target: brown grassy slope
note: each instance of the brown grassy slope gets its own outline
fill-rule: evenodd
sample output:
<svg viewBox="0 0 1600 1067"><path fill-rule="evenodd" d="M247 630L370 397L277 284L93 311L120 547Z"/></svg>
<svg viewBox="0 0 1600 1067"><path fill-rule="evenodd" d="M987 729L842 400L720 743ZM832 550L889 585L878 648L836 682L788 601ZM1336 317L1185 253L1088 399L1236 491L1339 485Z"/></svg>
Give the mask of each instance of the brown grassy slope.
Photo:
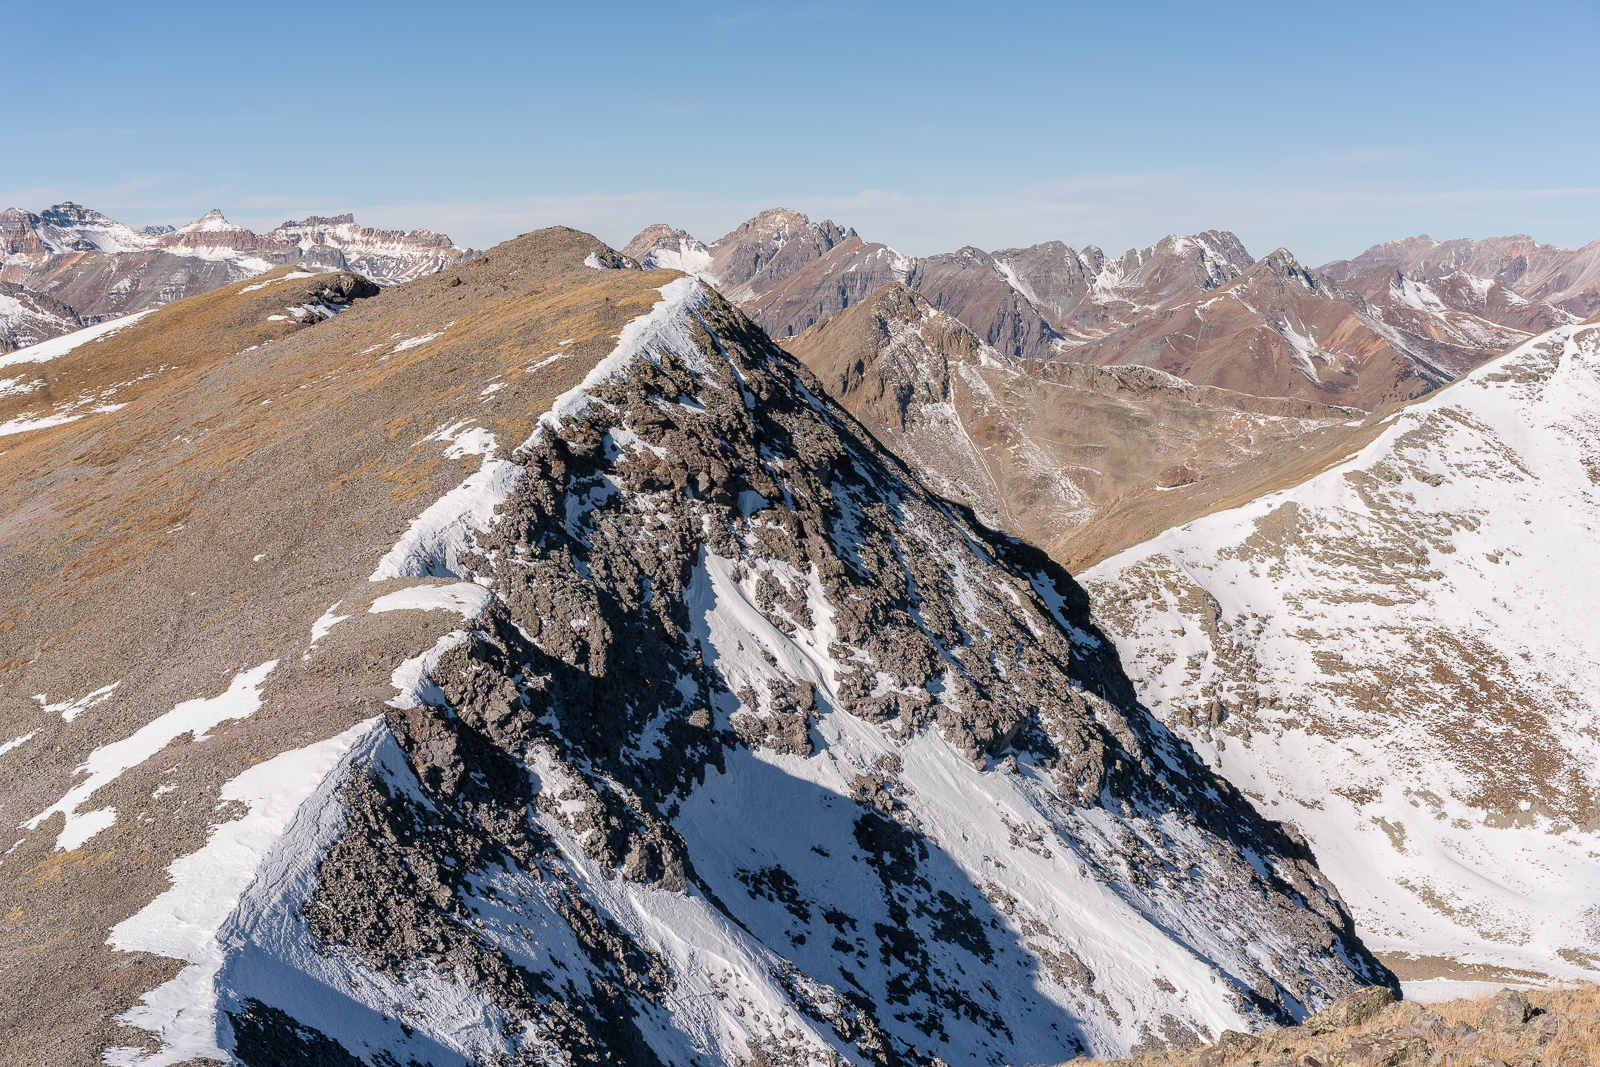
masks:
<svg viewBox="0 0 1600 1067"><path fill-rule="evenodd" d="M1281 248L1217 289L1142 317L1113 335L1069 351L1071 359L1105 365L1137 363L1153 366L1201 384L1260 395L1291 396L1371 410L1419 396L1487 359L1493 353L1409 337L1404 347L1426 355L1420 362L1369 324L1370 310L1357 310L1356 299L1306 271ZM1300 346L1313 342L1321 353L1313 360L1299 352L1288 331L1301 337Z"/></svg>
<svg viewBox="0 0 1600 1067"><path fill-rule="evenodd" d="M174 960L109 950L107 931L168 887L165 867L203 844L220 786L254 763L332 736L377 713L393 692L389 673L460 621L448 613L365 614L372 600L400 583L368 583L367 576L417 514L479 467L482 457L449 458L428 433L462 419L496 432L503 453L526 437L537 417L611 348L622 324L652 307L671 272L595 271L581 264L601 242L560 228L508 242L474 263L384 291L315 326L266 325L262 313L289 302L276 293L229 287L166 307L129 331L72 353L47 370L60 396L168 368L119 394L119 411L0 439L0 741L29 738L0 758L0 816L15 827L52 805L80 778L73 772L94 749L125 738L182 701L219 695L238 673L276 659L253 716L220 724L203 742L184 735L92 796L80 811L115 806L118 822L70 853L56 850L59 814L1 844L0 891L0 1063L92 1064L106 1044L134 1044L149 1036L117 1028L110 1020L178 970ZM33 698L68 702L116 682L112 697L68 722ZM343 621L307 660L310 624L337 602ZM439 336L396 353L400 340Z"/></svg>
<svg viewBox="0 0 1600 1067"><path fill-rule="evenodd" d="M280 267L264 276L166 306L106 338L87 342L62 357L37 363L15 363L4 373L24 378L33 388L24 393L0 397L0 424L13 420L32 421L69 415L93 419L106 417L97 407L125 403L149 392L169 387L174 379L205 370L221 360L291 337L317 320L315 315L293 316L288 309L329 292L372 291L370 284L345 271L305 278L289 267ZM18 435L0 436L0 450L10 450L21 441Z"/></svg>
<svg viewBox="0 0 1600 1067"><path fill-rule="evenodd" d="M1301 1026L1249 1035L1228 1031L1209 1046L1151 1053L1115 1061L1075 1060L1074 1067L1345 1067L1584 1067L1600 1062L1600 986L1582 985L1519 993L1513 991L1425 1006L1411 1001L1391 1002L1389 990L1376 987L1350 994Z"/></svg>
<svg viewBox="0 0 1600 1067"><path fill-rule="evenodd" d="M1239 507L1262 495L1293 486L1349 458L1381 433L1389 410L1384 409L1352 426L1336 424L1315 429L1276 449L1229 468L1213 472L1193 483L1167 488L1147 484L1106 502L1088 521L1057 536L1043 546L1050 556L1074 574L1175 527L1213 513Z"/></svg>
<svg viewBox="0 0 1600 1067"><path fill-rule="evenodd" d="M1200 481L1171 490L1141 487L1105 503L1090 520L1044 543L1051 557L1075 574L1170 529L1214 513L1241 506L1265 494L1294 486L1348 459L1377 437L1400 409L1431 400L1463 379L1459 378L1437 390L1398 405L1380 408L1354 426L1336 424L1317 429L1295 440L1291 446L1274 450ZM1584 323L1600 324L1599 314Z"/></svg>
<svg viewBox="0 0 1600 1067"><path fill-rule="evenodd" d="M979 339L954 316L934 311L927 300L904 285L890 283L857 305L785 342L785 347L809 365L836 399L937 489L996 519L1011 533L1045 546L1085 519L1092 508L1138 491L1194 483L1266 455L1301 454L1297 446L1308 431L1362 417L1359 412L1292 398L1255 396L1191 384L1146 367L1105 367L1056 360L1042 362L981 355ZM952 431L940 424L947 403L961 425Z"/></svg>

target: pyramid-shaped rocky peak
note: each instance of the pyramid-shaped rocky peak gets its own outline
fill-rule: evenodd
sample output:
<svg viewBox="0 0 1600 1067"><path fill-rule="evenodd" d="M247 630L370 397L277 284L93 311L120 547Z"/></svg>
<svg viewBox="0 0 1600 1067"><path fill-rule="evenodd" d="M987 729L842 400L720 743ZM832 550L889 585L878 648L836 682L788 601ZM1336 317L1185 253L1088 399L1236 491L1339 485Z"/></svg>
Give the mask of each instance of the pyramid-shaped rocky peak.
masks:
<svg viewBox="0 0 1600 1067"><path fill-rule="evenodd" d="M35 546L0 575L0 602L23 604L6 641L24 650L0 696L21 773L6 801L26 822L6 870L69 873L13 882L17 943L42 942L52 915L72 915L74 963L23 955L11 980L39 991L24 1062L66 1046L79 1058L239 1058L247 1062L501 1062L970 1064L1043 1063L1299 1019L1354 986L1394 981L1356 938L1337 896L1296 834L1265 819L1143 710L1076 582L1035 548L987 528L885 451L797 360L698 278L592 267L617 255L587 234L551 229L304 326L283 310L310 298L293 277L210 292L60 359L54 404L95 368L113 367L126 398L9 447L0 540ZM925 330L946 315L904 289L892 314ZM152 535L129 543L129 507L160 509ZM145 376L181 353L192 373ZM55 507L71 524L30 520ZM164 493L185 485L179 517Z"/></svg>

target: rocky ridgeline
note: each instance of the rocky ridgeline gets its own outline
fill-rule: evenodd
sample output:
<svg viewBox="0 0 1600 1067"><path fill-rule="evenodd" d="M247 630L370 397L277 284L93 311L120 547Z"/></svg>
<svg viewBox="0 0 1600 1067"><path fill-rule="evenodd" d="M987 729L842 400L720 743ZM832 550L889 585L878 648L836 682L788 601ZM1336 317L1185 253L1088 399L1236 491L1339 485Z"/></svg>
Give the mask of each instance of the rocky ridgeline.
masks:
<svg viewBox="0 0 1600 1067"><path fill-rule="evenodd" d="M1411 1001L1395 1001L1389 988L1371 987L1347 994L1300 1026L1253 1034L1226 1031L1211 1045L1113 1061L1121 1067L1415 1067L1584 1067L1600 1059L1600 986L1584 985L1524 993L1507 988L1489 997L1440 1003L1430 1007ZM1084 1067L1097 1061L1079 1060L1072 1063Z"/></svg>
<svg viewBox="0 0 1600 1067"><path fill-rule="evenodd" d="M0 471L14 499L66 509L81 465L118 457L92 484L139 490L230 463L241 475L203 489L178 538L152 542L132 586L179 589L170 574L213 573L189 598L90 624L129 634L127 669L75 669L109 641L71 623L38 548L6 576L22 614L3 645L24 654L65 631L74 643L13 664L6 694L8 801L40 829L1 861L42 881L8 887L1 935L20 948L62 944L54 916L70 915L76 944L13 955L0 971L0 1006L25 1005L18 1062L390 1063L997 1066L1192 1044L1220 1031L1289 1024L1355 988L1396 982L1357 938L1351 917L1296 829L1268 821L1141 706L1081 587L1042 554L928 490L747 315L693 278L636 269L590 236L554 229L525 236L452 271L364 299L291 269L157 312L91 351L70 351L41 366L49 381L144 382L109 410L23 438ZM17 539L99 557L129 506L109 496L72 525L11 517ZM187 727L197 706L225 722L106 783L71 786L74 768L126 751L128 739ZM206 655L214 678L234 677L221 704L185 672ZM82 716L28 694L109 693ZM200 351L183 375L144 375L186 346ZM105 865L52 873L89 855Z"/></svg>
<svg viewBox="0 0 1600 1067"><path fill-rule="evenodd" d="M567 1056L600 1060L607 1049L650 1064L644 1017L682 995L683 967L604 914L556 845L564 837L601 870L635 884L702 897L787 958L773 974L815 1029L883 1067L939 1062L930 1051L947 1043L996 1062L1047 1047L1091 1047L1094 1022L1119 1019L1108 982L995 877L969 898L937 872L948 857L929 825L928 783L904 773L895 747L934 729L979 771L1034 779L1049 795L1034 828L1015 826L1011 846L1049 858L1053 844L1196 952L1230 954L1229 1003L1252 1026L1288 1021L1288 1003L1316 1004L1379 968L1356 941L1334 893L1281 828L1263 821L1132 708L1129 689L1072 580L1027 546L991 532L924 491L824 400L820 383L729 303L701 289L681 343L660 346L622 375L593 386L581 410L549 422L517 455L529 473L454 570L498 594L469 639L444 652L431 672L443 699L387 716L418 787L357 774L344 789L349 829L323 860L310 925L323 944L345 946L374 971L399 976L420 965L464 974L478 994ZM815 825L816 848L758 842L795 858L729 870L684 815L708 781L730 774L739 748L830 765L850 750L841 711L891 744L854 775L853 805L834 816L853 856ZM527 873L579 941L590 993L580 996L473 931L473 881L494 864ZM1080 1037L1062 1025L1047 1039L1024 990L996 999L1021 964L1073 992L1085 1019ZM771 1058L812 1056L816 1038L778 1028L751 1046ZM1227 932L1243 912L1293 948L1283 953ZM735 635L716 628L735 597L760 614ZM1029 935L1010 967L999 916L1015 917ZM1142 1032L1194 1033L1182 1017L1155 1011ZM1245 850L1271 858L1265 880L1245 860ZM841 976L841 957L880 961ZM762 901L784 907L780 933ZM858 886L849 905L827 886ZM765 794L742 818L764 820Z"/></svg>
<svg viewBox="0 0 1600 1067"><path fill-rule="evenodd" d="M910 257L836 225L778 207L760 214L708 246L662 223L640 232L624 250L641 264L683 269L712 281L775 338L795 337L896 283L909 286L936 308L958 319L1003 357L1155 367L1203 386L1369 409L1424 394L1528 337L1588 314L1600 296L1600 241L1577 251L1535 245L1527 238L1493 239L1475 251L1420 239L1377 248L1326 273L1303 266L1284 248L1258 260L1227 230L1169 237L1113 258L1091 244L1077 251L1058 241L988 252L971 246L928 257Z"/></svg>

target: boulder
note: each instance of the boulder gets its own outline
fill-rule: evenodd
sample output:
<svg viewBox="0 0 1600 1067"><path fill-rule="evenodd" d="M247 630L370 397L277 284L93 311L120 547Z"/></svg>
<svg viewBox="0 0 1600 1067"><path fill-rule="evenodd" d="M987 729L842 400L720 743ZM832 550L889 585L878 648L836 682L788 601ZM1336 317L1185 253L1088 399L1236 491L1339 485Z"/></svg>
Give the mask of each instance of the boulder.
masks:
<svg viewBox="0 0 1600 1067"><path fill-rule="evenodd" d="M1260 1042L1257 1037L1231 1030L1225 1030L1213 1045L1203 1051L1198 1058L1198 1067L1219 1067L1254 1050Z"/></svg>
<svg viewBox="0 0 1600 1067"><path fill-rule="evenodd" d="M1367 1021L1394 1002L1394 993L1386 986L1372 986L1356 990L1339 997L1330 1006L1306 1022L1306 1027L1312 1034L1322 1034L1359 1025Z"/></svg>
<svg viewBox="0 0 1600 1067"><path fill-rule="evenodd" d="M1556 1037L1559 1027L1556 1016L1540 1014L1527 1026L1523 1042L1530 1047L1542 1047L1548 1044Z"/></svg>
<svg viewBox="0 0 1600 1067"><path fill-rule="evenodd" d="M1496 1030L1505 1030L1523 1025L1532 1017L1534 1010L1530 1000L1521 992L1509 989L1504 989L1495 995L1484 1017L1486 1024Z"/></svg>

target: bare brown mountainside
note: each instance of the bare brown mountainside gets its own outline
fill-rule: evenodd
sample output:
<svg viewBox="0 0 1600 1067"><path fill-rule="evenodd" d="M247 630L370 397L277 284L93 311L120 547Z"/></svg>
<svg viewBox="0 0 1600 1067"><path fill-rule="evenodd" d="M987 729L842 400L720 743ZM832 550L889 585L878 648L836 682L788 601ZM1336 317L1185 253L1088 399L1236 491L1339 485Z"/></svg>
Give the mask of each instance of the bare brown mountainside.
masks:
<svg viewBox="0 0 1600 1067"><path fill-rule="evenodd" d="M1498 351L1423 337L1385 322L1382 313L1359 296L1302 267L1286 250L1279 249L1212 293L1197 295L1160 309L1104 339L1071 350L1072 357L1089 363L1151 365L1196 382L1260 395L1293 396L1372 410L1382 404L1406 400L1441 386ZM1503 330L1491 342L1522 340L1527 334Z"/></svg>
<svg viewBox="0 0 1600 1067"><path fill-rule="evenodd" d="M627 253L642 262L692 271L716 283L776 337L793 337L893 282L905 283L940 310L948 311L1001 354L1026 358L1158 367L1205 384L1261 396L1285 396L1368 408L1423 393L1547 327L1572 320L1571 312L1544 299L1553 292L1574 300L1571 280L1584 277L1585 251L1568 255L1579 265L1557 269L1552 255L1534 254L1538 295L1523 294L1511 282L1458 271L1459 277L1397 275L1379 255L1327 278L1305 269L1283 248L1257 263L1234 234L1216 230L1165 239L1114 259L1092 245L1077 252L1059 241L991 252L971 247L924 258L908 257L828 221L814 223L799 212L771 208L709 246L665 225L652 226L629 242ZM1487 253L1467 263L1476 270L1504 268ZM1227 289L1234 304L1214 300Z"/></svg>
<svg viewBox="0 0 1600 1067"><path fill-rule="evenodd" d="M1166 489L1156 486L1139 487L1109 502L1083 523L1065 531L1044 544L1051 556L1074 574L1169 530L1214 513L1235 508L1299 484L1350 459L1378 437L1399 412L1426 401L1426 395L1406 404L1383 408L1362 419L1324 425L1296 438L1291 448L1278 449L1229 468L1204 479ZM1588 321L1600 325L1600 315Z"/></svg>
<svg viewBox="0 0 1600 1067"><path fill-rule="evenodd" d="M1166 491L1216 476L1229 468L1284 447L1316 429L1361 418L1362 412L1302 400L1260 397L1194 384L1161 371L1138 366L1104 367L1066 361L1017 360L994 351L952 314L940 311L906 285L897 283L786 343L848 410L941 492L964 501L988 522L1042 545L1051 543L1111 500L1145 489Z"/></svg>
<svg viewBox="0 0 1600 1067"><path fill-rule="evenodd" d="M1368 304L1380 309L1385 320L1415 335L1469 349L1508 348L1533 335L1571 322L1578 318L1559 305L1527 299L1497 278L1484 278L1461 271L1422 280L1392 266L1379 266L1343 277L1337 284L1360 295Z"/></svg>
<svg viewBox="0 0 1600 1067"><path fill-rule="evenodd" d="M37 214L13 207L0 213L0 281L20 284L67 304L86 323L147 309L259 274L277 265L293 264L309 271L354 270L382 285L396 284L471 258L477 252L457 247L447 236L426 230L398 231L360 227L351 215L288 221L268 233L259 235L229 222L216 210L183 227L136 230L91 209L67 201Z"/></svg>
<svg viewBox="0 0 1600 1067"><path fill-rule="evenodd" d="M1063 349L1094 340L1132 323L1141 313L1201 291L1214 289L1235 277L1255 262L1235 234L1213 230L1187 237L1169 236L1146 250L1130 249L1119 259L1112 259L1092 244L1077 252L1058 241L992 253L999 271L1035 305L1064 340Z"/></svg>
<svg viewBox="0 0 1600 1067"><path fill-rule="evenodd" d="M1356 938L1337 892L1292 830L1267 821L1139 709L1080 588L1036 549L981 525L924 486L734 305L692 277L631 265L591 236L560 228L527 235L449 270L379 292L350 272L307 277L291 266L173 303L37 364L27 394L5 400L0 473L0 805L16 830L0 860L0 1053L16 1064L234 1060L249 1067L286 1064L557 1062L637 1065L855 1062L885 1067L1053 1062L1290 1023L1356 987L1395 981Z"/></svg>

